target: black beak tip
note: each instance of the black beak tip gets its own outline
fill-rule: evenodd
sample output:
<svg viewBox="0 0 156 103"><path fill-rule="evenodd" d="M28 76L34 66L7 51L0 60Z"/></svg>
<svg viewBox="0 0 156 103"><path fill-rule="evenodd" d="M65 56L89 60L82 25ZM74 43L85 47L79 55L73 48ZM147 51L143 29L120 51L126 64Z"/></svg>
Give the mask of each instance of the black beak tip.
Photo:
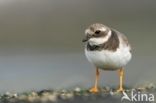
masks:
<svg viewBox="0 0 156 103"><path fill-rule="evenodd" d="M88 39L83 39L82 42L86 42L87 40Z"/></svg>

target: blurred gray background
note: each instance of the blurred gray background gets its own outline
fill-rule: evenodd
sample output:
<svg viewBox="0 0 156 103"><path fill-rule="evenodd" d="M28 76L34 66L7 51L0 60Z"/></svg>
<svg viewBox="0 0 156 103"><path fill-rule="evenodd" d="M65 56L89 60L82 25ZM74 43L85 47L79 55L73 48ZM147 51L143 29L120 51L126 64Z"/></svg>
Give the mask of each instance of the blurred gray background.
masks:
<svg viewBox="0 0 156 103"><path fill-rule="evenodd" d="M95 76L95 67L86 60L84 53L84 45L81 41L84 36L84 31L91 23L99 22L116 29L123 33L128 37L133 49L133 58L126 68L126 86L135 86L141 83L152 82L156 83L156 70L155 66L156 62L156 25L156 0L0 0L0 92L13 91L21 92L28 90L38 90L52 88L56 89L65 88L73 88L77 86L85 88L90 87L94 84ZM100 86L113 86L117 88L119 81L117 72L101 71L101 77Z"/></svg>

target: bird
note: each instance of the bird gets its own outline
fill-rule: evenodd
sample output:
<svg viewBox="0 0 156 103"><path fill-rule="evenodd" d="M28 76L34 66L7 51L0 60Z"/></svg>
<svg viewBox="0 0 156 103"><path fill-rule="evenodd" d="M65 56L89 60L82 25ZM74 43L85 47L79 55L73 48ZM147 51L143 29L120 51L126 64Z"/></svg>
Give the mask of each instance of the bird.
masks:
<svg viewBox="0 0 156 103"><path fill-rule="evenodd" d="M91 25L85 30L85 35L82 41L83 42L85 42L85 50L84 48L86 59L87 57L88 61L94 65L96 69L96 75L95 84L89 91L93 93L97 93L100 91L98 86L99 80L100 70L111 71L118 71L119 77L119 88L115 91L119 92L123 92L124 90L123 86L124 78L125 67L130 60L131 60L132 56L131 50L131 46L126 36L122 33L113 28L111 28L103 24L99 23L95 23Z"/></svg>

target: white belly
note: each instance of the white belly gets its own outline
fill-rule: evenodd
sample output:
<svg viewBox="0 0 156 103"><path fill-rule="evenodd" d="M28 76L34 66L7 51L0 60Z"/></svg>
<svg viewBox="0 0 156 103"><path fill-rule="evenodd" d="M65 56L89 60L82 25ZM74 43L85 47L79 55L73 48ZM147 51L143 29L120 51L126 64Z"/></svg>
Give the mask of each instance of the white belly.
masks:
<svg viewBox="0 0 156 103"><path fill-rule="evenodd" d="M117 49L118 50L114 52L112 51L103 50L101 51L87 51L85 48L85 54L88 60L92 63L97 67L104 70L115 70L120 69L120 68L125 66L130 60L132 55L131 54L129 48L130 47L123 47L119 46L121 47Z"/></svg>

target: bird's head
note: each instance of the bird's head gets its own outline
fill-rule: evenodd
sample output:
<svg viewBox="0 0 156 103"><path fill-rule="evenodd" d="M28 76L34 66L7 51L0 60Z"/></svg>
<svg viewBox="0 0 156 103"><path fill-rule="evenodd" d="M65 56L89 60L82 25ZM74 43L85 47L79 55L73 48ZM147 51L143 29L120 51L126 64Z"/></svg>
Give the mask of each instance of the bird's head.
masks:
<svg viewBox="0 0 156 103"><path fill-rule="evenodd" d="M104 25L99 23L97 23L90 25L85 31L85 38L81 41L86 42L87 42L91 45L97 45L105 43L109 38L111 35L111 29L108 27Z"/></svg>

